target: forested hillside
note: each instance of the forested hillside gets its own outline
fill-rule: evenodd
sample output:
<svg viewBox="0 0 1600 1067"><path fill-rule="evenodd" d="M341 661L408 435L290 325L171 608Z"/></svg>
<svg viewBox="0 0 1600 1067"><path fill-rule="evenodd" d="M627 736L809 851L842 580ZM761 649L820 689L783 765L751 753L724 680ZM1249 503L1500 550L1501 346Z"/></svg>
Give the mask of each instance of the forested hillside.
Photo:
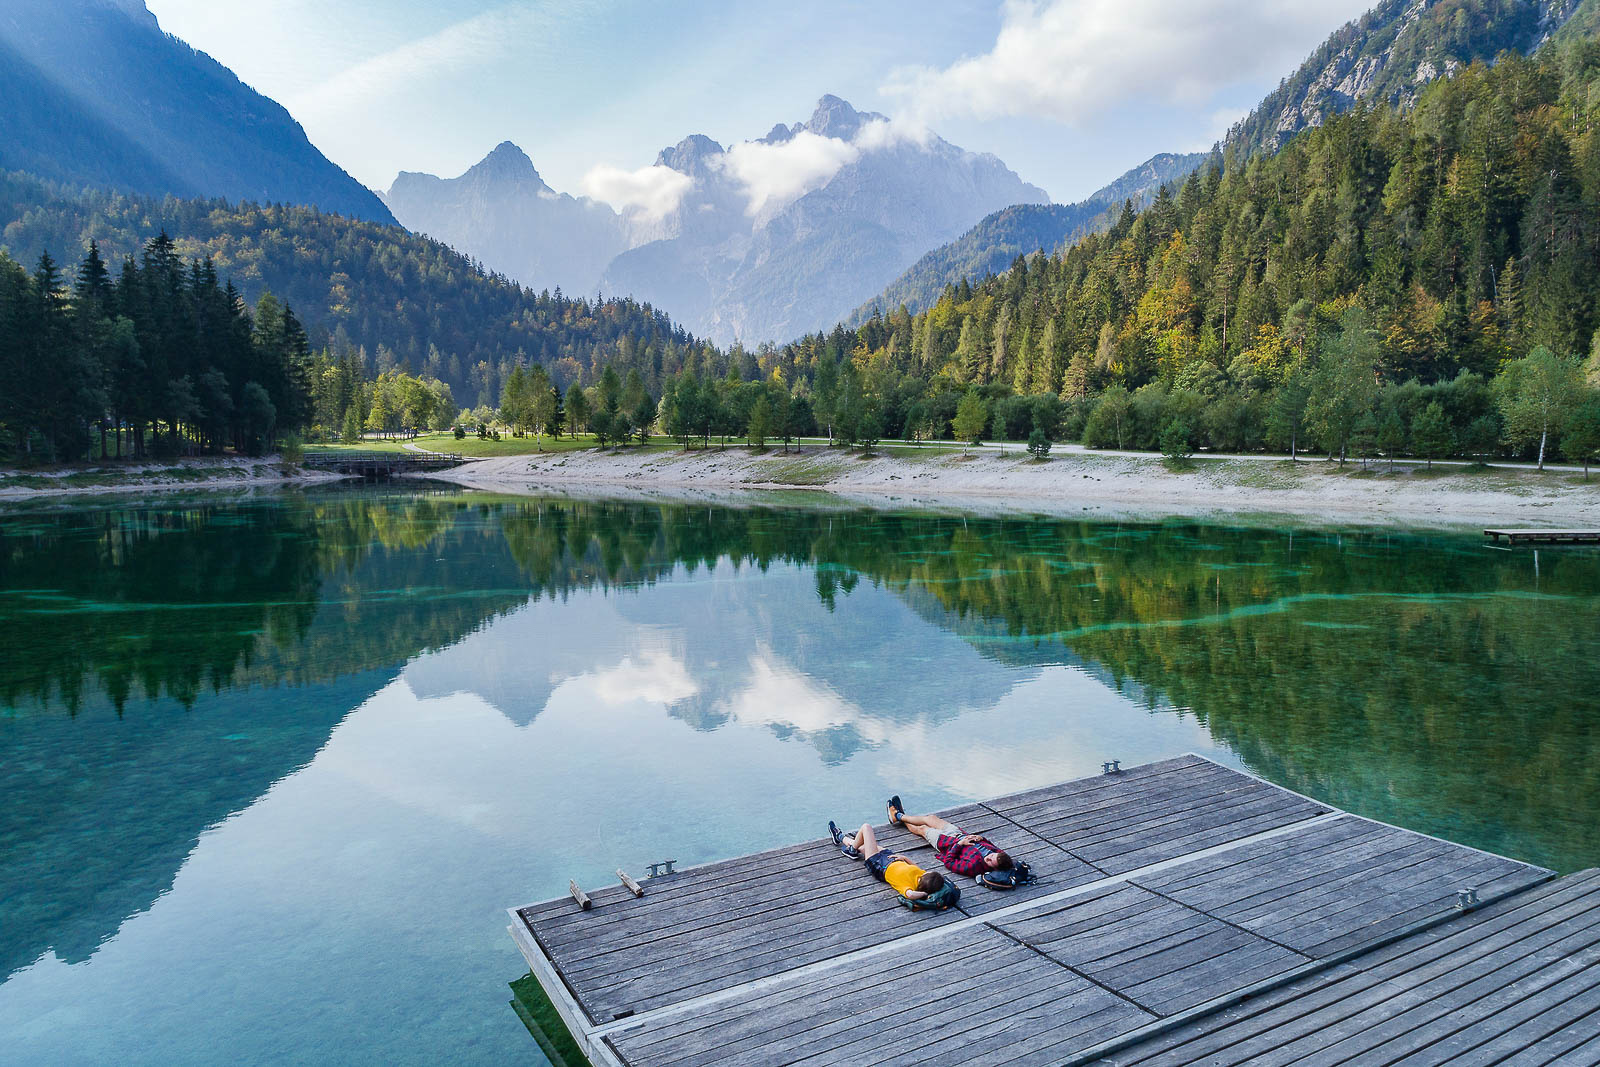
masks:
<svg viewBox="0 0 1600 1067"><path fill-rule="evenodd" d="M1478 63L1430 86L1414 107L1351 111L1295 138L1275 157L1234 150L1141 213L1127 212L1109 232L980 284L952 289L926 314L878 317L853 331L814 336L771 357L776 370L801 377L840 354L858 368L885 435L946 431L958 397L974 391L994 416L1019 409L1008 394L1063 399L1068 437L1082 433L1090 443L1155 447L1173 423L1183 430L1173 445L1248 448L1314 441L1330 451L1494 451L1550 448L1582 398L1577 363L1595 344L1600 238L1600 43L1579 39L1530 59L1508 55L1492 68ZM1552 401L1535 414L1524 403L1539 381Z"/></svg>
<svg viewBox="0 0 1600 1067"><path fill-rule="evenodd" d="M1165 152L1132 169L1082 202L1071 204L1016 204L989 215L960 237L925 254L880 295L856 311L848 323L857 326L877 312L904 306L919 312L936 301L946 286L1001 273L1010 267L1017 256L1054 251L1088 233L1109 228L1123 203L1131 199L1138 208L1148 204L1162 184L1187 177L1205 161L1205 153L1177 155Z"/></svg>
<svg viewBox="0 0 1600 1067"><path fill-rule="evenodd" d="M218 200L157 199L63 188L24 175L0 175L0 249L30 269L46 251L61 262L76 262L93 239L112 267L164 231L172 236L181 259L205 259L252 304L267 291L292 308L304 324L312 348L364 349L364 364L371 375L400 366L445 381L463 404L494 403L515 362L541 362L563 386L615 352L623 340L649 365L675 370L697 342L658 311L628 299L597 301L533 292L485 271L448 247L394 227L347 219L304 207L240 205Z"/></svg>

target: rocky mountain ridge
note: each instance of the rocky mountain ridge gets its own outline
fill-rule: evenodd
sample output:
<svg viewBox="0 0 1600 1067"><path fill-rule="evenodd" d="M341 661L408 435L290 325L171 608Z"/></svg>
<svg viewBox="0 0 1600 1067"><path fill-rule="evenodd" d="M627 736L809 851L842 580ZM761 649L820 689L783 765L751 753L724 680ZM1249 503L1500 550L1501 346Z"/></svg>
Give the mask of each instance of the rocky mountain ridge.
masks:
<svg viewBox="0 0 1600 1067"><path fill-rule="evenodd" d="M1428 83L1475 61L1491 61L1503 51L1530 53L1563 28L1585 5L1593 6L1597 0L1381 0L1370 12L1340 28L1225 138L1225 147L1274 152L1301 130L1322 125L1328 118L1360 104L1387 103L1408 106Z"/></svg>
<svg viewBox="0 0 1600 1067"><path fill-rule="evenodd" d="M607 263L633 243L626 222L606 204L555 192L541 177L528 156L508 140L458 178L446 179L423 173L401 172L383 198L387 206L411 229L467 251L487 267L537 290L563 289L575 295L593 292Z"/></svg>
<svg viewBox="0 0 1600 1067"><path fill-rule="evenodd" d="M883 115L857 110L838 96L824 96L806 121L776 125L762 138L726 146L700 133L661 150L654 163L656 179L681 174L676 199L656 213L612 207L550 191L519 149L505 145L457 180L403 173L385 198L403 223L449 243L527 285L633 296L668 312L689 330L722 343L778 341L832 326L926 251L959 235L988 213L1019 202L1048 203L1047 193L1024 182L993 155L965 151L924 130L902 127Z"/></svg>

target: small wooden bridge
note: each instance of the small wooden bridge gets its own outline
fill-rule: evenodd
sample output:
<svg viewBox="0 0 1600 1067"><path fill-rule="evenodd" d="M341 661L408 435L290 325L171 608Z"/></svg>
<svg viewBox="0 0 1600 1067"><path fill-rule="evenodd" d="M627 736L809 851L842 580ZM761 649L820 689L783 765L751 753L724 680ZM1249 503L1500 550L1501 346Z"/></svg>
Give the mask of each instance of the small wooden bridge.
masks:
<svg viewBox="0 0 1600 1067"><path fill-rule="evenodd" d="M423 473L449 469L467 462L463 455L426 452L349 451L325 450L306 453L301 465L308 468L335 472L368 480L385 480L399 474Z"/></svg>
<svg viewBox="0 0 1600 1067"><path fill-rule="evenodd" d="M1484 535L1497 542L1503 537L1512 545L1520 543L1600 543L1600 530L1513 529L1486 529Z"/></svg>
<svg viewBox="0 0 1600 1067"><path fill-rule="evenodd" d="M511 934L580 1047L595 1065L658 1067L948 1063L997 1065L1367 1063L1600 1063L1600 871L1555 880L1551 871L1361 818L1192 755L954 809L944 816L1028 859L1040 880L1011 892L988 891L965 879L958 909L914 914L825 839L646 879L642 898L621 884L594 891L588 911L567 897L512 910ZM883 844L936 870L931 848L904 831L884 827Z"/></svg>

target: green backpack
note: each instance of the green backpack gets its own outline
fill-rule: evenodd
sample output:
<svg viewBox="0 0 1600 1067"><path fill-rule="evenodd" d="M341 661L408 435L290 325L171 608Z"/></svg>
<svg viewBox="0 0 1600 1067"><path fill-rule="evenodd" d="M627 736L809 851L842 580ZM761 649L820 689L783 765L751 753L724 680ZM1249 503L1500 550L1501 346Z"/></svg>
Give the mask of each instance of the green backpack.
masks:
<svg viewBox="0 0 1600 1067"><path fill-rule="evenodd" d="M901 904L913 910L945 910L956 905L960 898L960 888L947 879L939 890L920 900L914 900L897 893L897 898Z"/></svg>

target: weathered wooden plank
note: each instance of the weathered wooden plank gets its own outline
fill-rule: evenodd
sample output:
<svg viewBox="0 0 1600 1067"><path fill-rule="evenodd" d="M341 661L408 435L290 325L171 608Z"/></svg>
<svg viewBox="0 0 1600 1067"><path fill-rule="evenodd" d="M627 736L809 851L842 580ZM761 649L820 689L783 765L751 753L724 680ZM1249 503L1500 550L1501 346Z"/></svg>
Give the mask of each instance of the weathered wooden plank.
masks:
<svg viewBox="0 0 1600 1067"><path fill-rule="evenodd" d="M1004 813L1026 825L1053 828L1056 834L1068 833L1076 844L1118 839L1136 830L1203 809L1215 809L1270 797L1278 803L1319 807L1242 775L1220 769L1198 780L1186 780L1169 785L1158 781L1139 789L1121 793L1108 790L1093 807L1055 806Z"/></svg>
<svg viewBox="0 0 1600 1067"><path fill-rule="evenodd" d="M1556 1032L1521 1051L1498 1061L1504 1067L1544 1067L1549 1064L1573 1065L1577 1067L1592 1067L1600 1063L1600 1008L1586 1002L1590 1010Z"/></svg>
<svg viewBox="0 0 1600 1067"><path fill-rule="evenodd" d="M1216 812L1235 805L1269 797L1279 804L1310 807L1298 798L1271 789L1247 777L1220 770L1197 782L1183 781L1169 785L1158 781L1124 794L1108 787L1092 806L1080 807L1069 804L1053 804L1040 808L1024 808L1001 812L1048 840L1084 856L1080 849L1121 841L1131 833L1190 818L1204 811Z"/></svg>
<svg viewBox="0 0 1600 1067"><path fill-rule="evenodd" d="M1491 999L1520 979L1529 978L1549 967L1550 961L1534 954L1484 972L1481 968L1461 968L1424 985L1392 990L1386 1001L1339 1020L1337 1027L1327 1027L1301 1043L1315 1045L1308 1055L1296 1054L1306 1050L1287 1047L1253 1061L1265 1067L1296 1062L1305 1067L1331 1067L1354 1057L1382 1056L1387 1063L1389 1043L1421 1027L1428 1027L1428 1036L1448 1036L1450 1028L1447 1021L1451 1013L1464 1008L1481 1011L1484 999ZM1589 934L1591 945L1600 934Z"/></svg>
<svg viewBox="0 0 1600 1067"><path fill-rule="evenodd" d="M887 980L889 975L879 972L877 984L853 992L849 997L820 1000L814 997L786 1004L782 1013L761 1020L772 1028L760 1033L758 1041L718 1041L692 1056L661 1061L676 1067L710 1067L714 1065L764 1064L826 1055L834 1049L861 1047L861 1034L869 1032L874 1036L864 1047L882 1051L900 1030L935 1024L957 1005L969 1011L978 1011L984 996L994 996L996 981L1019 996L1058 984L1058 978L1034 961L1013 953L1008 964L997 967L995 981L984 983L980 975L967 980L953 997L939 998L929 981L917 984Z"/></svg>
<svg viewBox="0 0 1600 1067"><path fill-rule="evenodd" d="M1237 1010L1210 1017L1107 1058L1103 1062L1151 1067L1174 1067L1195 1062L1230 1064L1286 1062L1394 1014L1405 1004L1399 999L1419 991L1422 1000L1509 966L1542 965L1565 939L1600 936L1600 882L1584 877L1575 883L1531 891L1528 899L1513 898L1365 956L1336 970L1297 981Z"/></svg>
<svg viewBox="0 0 1600 1067"><path fill-rule="evenodd" d="M1484 1000L1444 1017L1431 1027L1420 1028L1384 1046L1385 1055L1396 1057L1394 1064L1419 1067L1423 1064L1448 1062L1461 1067L1492 1064L1547 1037L1600 1007L1600 973L1590 952L1587 960L1567 959L1570 964L1583 967L1576 975L1554 976L1541 988L1525 979L1515 983L1492 1001ZM1447 1037L1439 1032L1448 1029Z"/></svg>
<svg viewBox="0 0 1600 1067"><path fill-rule="evenodd" d="M999 984L1009 988L1039 971L1038 962L1025 953L1013 951L1003 958L987 960L987 966L971 966L947 973L940 968L941 983L936 991L931 985L901 991L900 986L886 986L884 970L867 971L842 992L830 986L812 991L812 995L757 1009L741 1005L741 1011L711 1030L691 1031L694 1040L676 1039L663 1048L660 1041L650 1040L639 1046L639 1051L663 1054L655 1062L683 1067L730 1063L742 1057L753 1062L773 1062L793 1049L825 1038L847 1024L874 1024L908 1012L923 1010L936 998L967 1004L969 995L979 995Z"/></svg>
<svg viewBox="0 0 1600 1067"><path fill-rule="evenodd" d="M1199 859L1139 879L1139 883L1172 896L1184 890L1202 890L1218 894L1243 884L1257 895L1323 876L1320 867L1341 862L1352 849L1366 849L1385 836L1385 829L1358 819L1338 817L1307 828L1291 837L1281 837ZM1240 894L1230 899L1249 900L1250 894Z"/></svg>
<svg viewBox="0 0 1600 1067"><path fill-rule="evenodd" d="M1010 1018L1027 1018L1038 1009L1080 1015L1113 1002L1113 998L1064 969L1044 970L1025 984L996 990L970 1008L963 1004L935 1003L928 1012L905 1013L893 1027L848 1032L821 1051L807 1045L804 1057L796 1061L811 1067L834 1067L841 1064L880 1063L912 1052L922 1057L927 1046L937 1041L941 1057L949 1055L959 1062L965 1049L980 1048L992 1040L985 1030ZM1143 1018L1129 1011L1130 1021Z"/></svg>
<svg viewBox="0 0 1600 1067"><path fill-rule="evenodd" d="M1067 1041L1089 1044L1133 1029L1151 1017L1126 1002L1108 999L1097 990L1089 989L1073 997L1050 1000L1028 1008L1005 1006L1005 1010L974 1020L964 1020L960 1030L951 1027L914 1047L897 1049L882 1060L869 1058L856 1062L881 1063L886 1067L913 1067L933 1059L943 1063L947 1050L955 1054L963 1065L978 1062L1015 1063L1020 1052L1046 1042ZM1085 1001L1096 1005L1092 1011L1080 1013Z"/></svg>
<svg viewBox="0 0 1600 1067"><path fill-rule="evenodd" d="M1198 756L1191 754L1129 768L1117 775L1090 776L994 798L984 803L1000 811L1065 798L1074 797L1093 792L1110 784L1135 783L1154 778L1161 778L1195 770L1208 771L1219 766Z"/></svg>
<svg viewBox="0 0 1600 1067"><path fill-rule="evenodd" d="M778 943L753 949L749 953L723 957L715 964L686 974L664 975L660 969L623 980L598 991L592 996L620 1005L615 1010L643 1011L780 974L799 967L849 954L866 944L886 944L905 934L903 927L890 937L891 928L869 928L833 933L794 944ZM920 920L928 926L947 925L961 918L957 912L927 914Z"/></svg>
<svg viewBox="0 0 1600 1067"><path fill-rule="evenodd" d="M711 991L725 989L848 953L868 942L878 944L960 918L956 912L917 914L922 926L909 928L894 918L866 918L843 930L830 928L827 933L800 941L771 940L751 945L743 951L726 952L706 961L694 960L694 966L642 966L621 975L604 975L586 982L579 991L587 1006L594 1005L602 1018L626 1010L639 1012ZM913 914L890 904L908 917Z"/></svg>
<svg viewBox="0 0 1600 1067"><path fill-rule="evenodd" d="M697 909L664 913L662 925L631 925L623 929L603 929L590 939L571 939L551 945L558 953L576 952L592 962L618 951L629 951L653 944L662 944L686 937L713 937L726 928L752 929L765 917L781 921L786 914L796 919L819 908L883 900L886 889L857 865L789 882L779 881L728 895L725 908L716 911Z"/></svg>
<svg viewBox="0 0 1600 1067"><path fill-rule="evenodd" d="M1502 887L1506 879L1525 886L1546 877L1541 870L1394 828L1375 827L1347 815L1322 824L1308 834L1241 847L1228 857L1232 862L1220 870L1214 860L1203 863L1209 874L1198 876L1183 865L1134 882L1308 954L1327 955L1379 939L1411 922L1453 908L1456 890L1464 886Z"/></svg>
<svg viewBox="0 0 1600 1067"><path fill-rule="evenodd" d="M1310 920L1318 907L1330 913L1348 905L1369 900L1380 893L1379 881L1399 880L1420 868L1426 873L1438 870L1434 865L1440 858L1459 860L1460 853L1409 851L1393 848L1390 843L1381 841L1341 851L1336 862L1325 862L1313 852L1302 858L1291 857L1257 865L1262 883L1275 882L1279 884L1258 886L1245 879L1225 885L1210 884L1186 891L1157 890L1205 908L1234 922L1265 930L1285 921L1299 924ZM1295 865L1304 876L1290 880L1281 874L1281 865Z"/></svg>
<svg viewBox="0 0 1600 1067"><path fill-rule="evenodd" d="M564 900L536 905L521 910L547 940L561 941L565 932L580 938L591 937L615 923L651 924L685 909L712 909L719 898L752 885L764 886L783 876L804 877L806 871L820 870L824 860L837 860L841 857L831 842L815 841L751 858L752 863L718 864L646 881L647 898L636 898L619 886L597 890L593 895L598 911L591 916L574 916Z"/></svg>
<svg viewBox="0 0 1600 1067"><path fill-rule="evenodd" d="M748 995L690 1013L664 1019L629 1037L630 1047L648 1050L664 1042L719 1040L739 1040L765 1032L768 1027L786 1027L786 1022L769 1020L787 1013L787 1003L804 1000L819 1017L832 1017L825 1005L833 999L853 995L867 988L881 986L885 979L883 964L872 957L845 961L825 971L774 983ZM1003 959L1029 963L1033 954L981 925L951 932L948 938L912 944L895 956L895 972L912 973L939 960L943 965L942 975L958 980L1004 966ZM713 1029L717 1033L696 1038L689 1036Z"/></svg>
<svg viewBox="0 0 1600 1067"><path fill-rule="evenodd" d="M1446 924L1360 955L1355 962L1342 964L1293 981L1236 1006L1197 1019L1096 1062L1172 1067L1201 1060L1227 1048L1245 1056L1295 1036L1293 1029L1340 1000L1369 994L1380 999L1386 982L1420 980L1512 946L1537 945L1538 931L1563 924L1576 917L1600 914L1600 872L1570 877L1462 916ZM1269 1033L1278 1040L1262 1045Z"/></svg>
<svg viewBox="0 0 1600 1067"><path fill-rule="evenodd" d="M1306 963L1305 959L1271 944L1261 944L1256 946L1240 945L1162 977L1128 987L1125 992L1137 1002L1157 1007L1162 1015L1173 1015L1213 1000L1221 993L1228 993L1285 973Z"/></svg>
<svg viewBox="0 0 1600 1067"><path fill-rule="evenodd" d="M911 912L891 902L869 899L817 910L804 917L791 917L792 923L749 929L734 926L715 936L687 936L643 946L631 953L613 953L595 961L576 959L564 962L571 980L590 984L619 983L666 968L682 979L707 975L728 961L760 953L774 946L786 946L802 951L850 941L870 933L885 941L926 930L939 915Z"/></svg>
<svg viewBox="0 0 1600 1067"><path fill-rule="evenodd" d="M1316 862L1316 857L1327 856L1332 860L1351 848L1363 848L1392 829L1340 813L1315 822L1296 833L1292 840L1280 837L1251 843L1172 867L1159 875L1161 888L1174 890L1208 884L1224 885L1241 880L1253 880L1262 876L1261 861L1269 859L1284 861L1280 872L1283 882L1293 881L1298 875L1297 863Z"/></svg>
<svg viewBox="0 0 1600 1067"><path fill-rule="evenodd" d="M1129 998L1156 1014L1167 1015L1196 1003L1196 989L1204 1000L1246 985L1264 972L1282 973L1307 962L1306 958L1189 908L1131 886L1124 886L1052 907L1045 912L997 922L994 926Z"/></svg>
<svg viewBox="0 0 1600 1067"><path fill-rule="evenodd" d="M632 1061L643 1056L659 1067L709 1067L711 1063L737 1065L804 1062L822 1066L837 1062L883 1062L937 1042L940 1059L954 1055L969 1042L976 1048L1025 1021L1049 1017L1063 1025L1113 1006L1126 1029L1151 1018L1049 960L981 926L954 934L937 949L924 945L903 957L890 954L834 970L831 982L796 982L796 996L771 991L745 1005L717 1007L711 1027L695 1031L687 1021L676 1021L671 1034L656 1036L647 1030L619 1032L614 1042ZM944 972L925 965L936 955L960 977L946 983Z"/></svg>
<svg viewBox="0 0 1600 1067"><path fill-rule="evenodd" d="M1051 1018L1046 1026L1020 1026L997 1035L1005 1039L967 1054L962 1061L962 1067L1055 1067L1071 1049L1087 1048L1130 1031L1130 1022L1137 1022L1139 1017L1133 1013L1138 1010L1123 1002L1119 1002L1069 1022Z"/></svg>

